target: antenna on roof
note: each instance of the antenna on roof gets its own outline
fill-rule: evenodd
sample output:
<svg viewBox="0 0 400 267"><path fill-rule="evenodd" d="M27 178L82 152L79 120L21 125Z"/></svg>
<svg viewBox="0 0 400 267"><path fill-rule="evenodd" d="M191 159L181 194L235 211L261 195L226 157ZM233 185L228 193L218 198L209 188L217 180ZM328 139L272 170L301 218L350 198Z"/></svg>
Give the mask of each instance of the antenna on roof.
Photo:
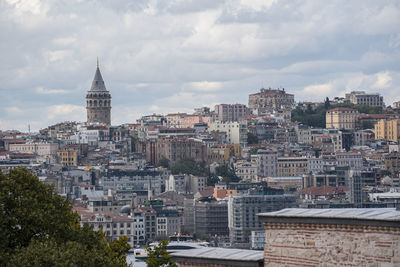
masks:
<svg viewBox="0 0 400 267"><path fill-rule="evenodd" d="M97 56L97 68L99 68L99 60Z"/></svg>

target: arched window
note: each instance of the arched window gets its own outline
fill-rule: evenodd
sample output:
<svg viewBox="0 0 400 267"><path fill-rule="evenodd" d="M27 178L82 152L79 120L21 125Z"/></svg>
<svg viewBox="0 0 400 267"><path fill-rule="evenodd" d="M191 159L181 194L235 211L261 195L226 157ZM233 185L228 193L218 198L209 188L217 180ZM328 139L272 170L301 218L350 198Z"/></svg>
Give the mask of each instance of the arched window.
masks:
<svg viewBox="0 0 400 267"><path fill-rule="evenodd" d="M103 103L102 104L102 100L99 100L99 107L101 107Z"/></svg>
<svg viewBox="0 0 400 267"><path fill-rule="evenodd" d="M92 103L93 104L91 99L90 101L89 99L89 107L92 107Z"/></svg>
<svg viewBox="0 0 400 267"><path fill-rule="evenodd" d="M94 107L97 107L97 100L94 100L93 105L94 103Z"/></svg>

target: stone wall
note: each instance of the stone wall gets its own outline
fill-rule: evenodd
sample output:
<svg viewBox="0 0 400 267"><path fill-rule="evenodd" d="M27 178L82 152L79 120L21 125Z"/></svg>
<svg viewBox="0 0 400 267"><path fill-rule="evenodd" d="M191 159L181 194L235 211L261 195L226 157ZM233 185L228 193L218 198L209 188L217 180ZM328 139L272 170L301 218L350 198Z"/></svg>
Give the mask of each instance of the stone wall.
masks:
<svg viewBox="0 0 400 267"><path fill-rule="evenodd" d="M400 266L400 227L394 227L366 226L357 225L294 223L270 223L265 223L266 233L266 244L264 252L264 266L321 266L325 267L336 266Z"/></svg>

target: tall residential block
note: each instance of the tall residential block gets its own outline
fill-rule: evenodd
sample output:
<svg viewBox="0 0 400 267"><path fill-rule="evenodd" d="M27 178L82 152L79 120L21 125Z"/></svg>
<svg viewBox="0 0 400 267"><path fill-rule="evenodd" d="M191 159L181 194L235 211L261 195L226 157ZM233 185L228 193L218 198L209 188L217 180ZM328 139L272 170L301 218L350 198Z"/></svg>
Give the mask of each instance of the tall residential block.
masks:
<svg viewBox="0 0 400 267"><path fill-rule="evenodd" d="M238 121L244 118L248 115L250 114L250 109L245 106L247 105L239 104L217 104L219 105L215 105L215 112L219 121Z"/></svg>
<svg viewBox="0 0 400 267"><path fill-rule="evenodd" d="M375 139L378 140L385 140L387 141L399 143L400 139L400 119L396 119L392 120L381 120L376 123L374 127L375 131Z"/></svg>
<svg viewBox="0 0 400 267"><path fill-rule="evenodd" d="M339 107L337 108L331 109L326 111L326 128L333 128L340 129L353 130L356 128L356 124L359 113L357 110L350 108L343 107Z"/></svg>

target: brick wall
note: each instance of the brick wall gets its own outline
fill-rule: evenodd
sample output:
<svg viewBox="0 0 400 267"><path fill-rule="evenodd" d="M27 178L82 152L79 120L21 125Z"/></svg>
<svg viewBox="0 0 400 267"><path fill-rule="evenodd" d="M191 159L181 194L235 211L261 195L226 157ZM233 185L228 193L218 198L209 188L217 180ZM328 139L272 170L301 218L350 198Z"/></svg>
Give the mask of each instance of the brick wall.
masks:
<svg viewBox="0 0 400 267"><path fill-rule="evenodd" d="M326 267L335 266L400 266L400 228L396 227L384 227L352 225L314 224L280 223L266 223L266 246L264 252L264 266L322 266Z"/></svg>

